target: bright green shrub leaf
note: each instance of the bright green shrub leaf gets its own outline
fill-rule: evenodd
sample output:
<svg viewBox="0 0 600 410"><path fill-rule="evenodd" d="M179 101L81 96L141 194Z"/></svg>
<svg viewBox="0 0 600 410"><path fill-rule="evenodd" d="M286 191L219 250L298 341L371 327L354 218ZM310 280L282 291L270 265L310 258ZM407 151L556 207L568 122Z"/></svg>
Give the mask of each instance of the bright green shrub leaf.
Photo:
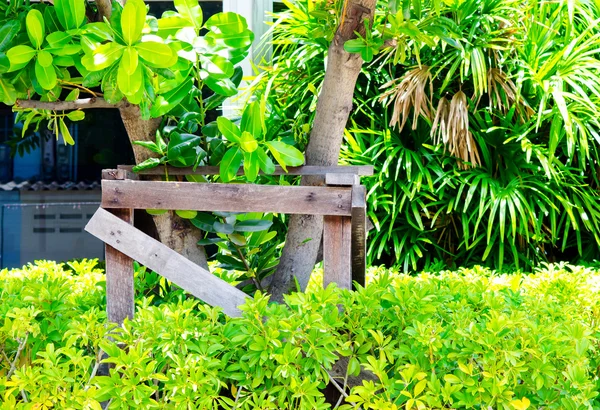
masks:
<svg viewBox="0 0 600 410"><path fill-rule="evenodd" d="M226 139L231 142L236 143L240 143L241 133L237 125L227 118L223 117L218 117L216 122L219 130Z"/></svg>
<svg viewBox="0 0 600 410"><path fill-rule="evenodd" d="M65 144L70 145L74 145L75 143L67 126L65 123L63 117L58 119L60 135L65 143Z"/></svg>
<svg viewBox="0 0 600 410"><path fill-rule="evenodd" d="M129 97L134 95L141 89L143 82L143 74L142 65L138 64L134 71L131 73L128 72L129 68L125 59L121 59L118 70L117 80L119 89L124 95Z"/></svg>
<svg viewBox="0 0 600 410"><path fill-rule="evenodd" d="M178 216L184 219L194 219L197 215L197 211L183 210L177 210L175 211Z"/></svg>
<svg viewBox="0 0 600 410"><path fill-rule="evenodd" d="M226 78L220 79L216 79L210 76L205 79L205 84L212 90L216 93L227 97L231 97L237 93L237 89L235 85L231 80Z"/></svg>
<svg viewBox="0 0 600 410"><path fill-rule="evenodd" d="M28 46L24 45L18 45L8 50L6 54L10 61L11 66L10 71L15 71L23 67L28 64L31 59L36 55L36 51L32 48Z"/></svg>
<svg viewBox="0 0 600 410"><path fill-rule="evenodd" d="M164 154L164 150L155 143L150 141L133 141L132 143L135 145L141 146L146 148L155 153L160 154Z"/></svg>
<svg viewBox="0 0 600 410"><path fill-rule="evenodd" d="M85 118L85 114L84 111L78 110L76 111L72 111L67 114L67 117L72 121L80 121L84 119Z"/></svg>
<svg viewBox="0 0 600 410"><path fill-rule="evenodd" d="M133 172L139 172L148 169L154 168L159 165L161 163L160 159L156 158L150 158L146 160L137 165L132 168Z"/></svg>
<svg viewBox="0 0 600 410"><path fill-rule="evenodd" d="M122 56L125 47L119 44L112 42L103 44L96 48L92 54L86 54L81 60L84 67L90 71L97 71L102 70L110 66Z"/></svg>
<svg viewBox="0 0 600 410"><path fill-rule="evenodd" d="M174 5L178 12L194 26L197 33L202 26L203 20L203 13L201 8L197 0L174 0Z"/></svg>
<svg viewBox="0 0 600 410"><path fill-rule="evenodd" d="M0 29L0 52L5 52L11 44L13 40L19 32L21 27L21 24L19 20L9 20L4 22Z"/></svg>
<svg viewBox="0 0 600 410"><path fill-rule="evenodd" d="M196 135L186 133L172 132L170 135L170 139L167 150L167 156L170 161L177 161L172 165L188 166L192 166L195 164L198 157L202 152L199 146L201 142L201 138Z"/></svg>
<svg viewBox="0 0 600 410"><path fill-rule="evenodd" d="M242 162L243 158L242 151L238 148L234 147L229 149L225 154L222 159L220 164L220 177L223 182L228 182L236 176Z"/></svg>
<svg viewBox="0 0 600 410"><path fill-rule="evenodd" d="M360 53L367 47L363 39L351 39L353 40L349 40L344 43L344 49L349 53Z"/></svg>
<svg viewBox="0 0 600 410"><path fill-rule="evenodd" d="M14 85L10 83L7 79L0 77L0 102L1 102L7 105L14 105L16 101L17 97L17 93Z"/></svg>
<svg viewBox="0 0 600 410"><path fill-rule="evenodd" d="M53 55L62 56L70 56L78 54L81 50L81 46L78 44L68 44L61 47L50 48L46 48L45 51L47 51L53 54Z"/></svg>
<svg viewBox="0 0 600 410"><path fill-rule="evenodd" d="M135 72L138 66L138 53L135 48L131 47L126 47L121 58L121 62L120 63L123 67L127 74L131 75Z"/></svg>
<svg viewBox="0 0 600 410"><path fill-rule="evenodd" d="M169 210L151 209L147 209L146 212L151 215L156 216L158 216L166 214L168 211Z"/></svg>
<svg viewBox="0 0 600 410"><path fill-rule="evenodd" d="M76 64L74 59L70 56L57 56L53 59L53 63L55 66L62 67L71 67L75 65ZM82 67L78 67L78 70L81 71L81 69L85 69Z"/></svg>
<svg viewBox="0 0 600 410"><path fill-rule="evenodd" d="M216 79L231 78L234 73L234 67L232 63L227 59L221 56L217 55L210 55L206 56L200 55L199 58L201 63L202 69L208 73L208 75Z"/></svg>
<svg viewBox="0 0 600 410"><path fill-rule="evenodd" d="M169 36L175 36L180 29L190 26L190 22L182 17L176 16L170 16L168 17L163 17L158 20L158 24L159 30L157 34L163 38L167 38Z"/></svg>
<svg viewBox="0 0 600 410"><path fill-rule="evenodd" d="M1 52L0 53L0 74L7 72L10 68L10 61L7 55Z"/></svg>
<svg viewBox="0 0 600 410"><path fill-rule="evenodd" d="M53 48L56 47L60 47L64 46L69 43L72 39L72 36L68 34L65 32L59 31L58 31L50 33L46 38L46 42L47 41L49 46Z"/></svg>
<svg viewBox="0 0 600 410"><path fill-rule="evenodd" d="M257 151L255 150L251 152L247 151L243 153L244 157L244 161L243 165L244 169L244 174L250 182L254 182L258 176L260 168Z"/></svg>
<svg viewBox="0 0 600 410"><path fill-rule="evenodd" d="M206 21L205 26L210 32L205 37L222 42L229 47L240 49L249 48L253 42L254 36L253 32L249 30L245 19L241 16L232 12L216 13Z"/></svg>
<svg viewBox="0 0 600 410"><path fill-rule="evenodd" d="M255 139L253 135L246 131L243 131L240 141L240 147L246 152L251 153L255 151L258 147L258 143L256 139Z"/></svg>
<svg viewBox="0 0 600 410"><path fill-rule="evenodd" d="M168 45L152 41L136 43L135 48L138 51L139 55L149 66L157 68L168 68L174 65L177 61L177 56Z"/></svg>
<svg viewBox="0 0 600 410"><path fill-rule="evenodd" d="M124 40L126 44L131 45L139 41L141 37L146 17L146 4L141 0L129 0L123 9L121 16L121 28Z"/></svg>
<svg viewBox="0 0 600 410"><path fill-rule="evenodd" d="M104 22L95 22L86 24L82 28L83 32L90 38L100 42L105 41L113 41L113 33L108 25Z"/></svg>
<svg viewBox="0 0 600 410"><path fill-rule="evenodd" d="M35 63L35 72L36 78L40 85L44 90L51 90L56 86L57 82L57 76L55 68L51 65L45 67L41 65L39 59Z"/></svg>
<svg viewBox="0 0 600 410"><path fill-rule="evenodd" d="M56 15L62 27L68 30L77 29L82 24L85 19L85 2L82 0L54 0L54 8L56 12Z"/></svg>
<svg viewBox="0 0 600 410"><path fill-rule="evenodd" d="M266 174L269 175L275 173L275 166L270 158L262 147L258 147L256 151L255 150L260 169Z"/></svg>
<svg viewBox="0 0 600 410"><path fill-rule="evenodd" d="M26 19L26 30L29 38L34 47L35 48L39 49L44 41L45 35L45 28L43 16L40 11L33 9L28 12Z"/></svg>
<svg viewBox="0 0 600 410"><path fill-rule="evenodd" d="M49 67L53 62L53 58L51 54L46 51L42 50L38 52L37 57L37 61L44 67Z"/></svg>
<svg viewBox="0 0 600 410"><path fill-rule="evenodd" d="M284 170L286 170L286 166L299 166L303 165L304 161L304 156L298 149L294 147L279 141L271 141L266 143L271 153Z"/></svg>
<svg viewBox="0 0 600 410"><path fill-rule="evenodd" d="M266 231L272 226L273 222L268 220L256 219L247 219L249 220L238 221L235 225L235 231L240 232L255 232Z"/></svg>
<svg viewBox="0 0 600 410"><path fill-rule="evenodd" d="M159 95L153 104L151 112L152 117L159 117L168 113L176 106L181 103L182 100L187 97L192 90L193 86L193 82L191 78L188 78L176 87L163 95Z"/></svg>
<svg viewBox="0 0 600 410"><path fill-rule="evenodd" d="M241 130L249 133L257 139L261 138L263 134L263 118L261 114L260 104L258 101L254 101L246 106L242 115L241 126Z"/></svg>

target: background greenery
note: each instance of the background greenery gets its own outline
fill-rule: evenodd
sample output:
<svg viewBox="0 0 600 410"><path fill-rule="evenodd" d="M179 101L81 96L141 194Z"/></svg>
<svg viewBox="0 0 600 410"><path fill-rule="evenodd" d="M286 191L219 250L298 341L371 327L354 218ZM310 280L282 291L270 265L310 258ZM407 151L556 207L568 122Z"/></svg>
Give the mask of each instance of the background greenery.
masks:
<svg viewBox="0 0 600 410"><path fill-rule="evenodd" d="M368 186L369 215L376 228L369 234L369 260L408 270L464 266L481 263L498 268L535 265L541 262L591 260L598 257L600 234L600 203L598 195L598 170L600 78L598 21L600 17L599 3L583 1L561 2L497 0L451 0L419 3L392 2L391 7L381 4L372 33L347 45L348 50L361 53L367 61L360 79L342 153L343 163L375 165L375 177L363 180ZM256 80L252 89L267 96L273 116L269 128L285 130L301 144L306 143L321 86L327 49L337 23L339 2L294 0L284 1L290 9L276 14L272 34L276 49L274 62Z"/></svg>

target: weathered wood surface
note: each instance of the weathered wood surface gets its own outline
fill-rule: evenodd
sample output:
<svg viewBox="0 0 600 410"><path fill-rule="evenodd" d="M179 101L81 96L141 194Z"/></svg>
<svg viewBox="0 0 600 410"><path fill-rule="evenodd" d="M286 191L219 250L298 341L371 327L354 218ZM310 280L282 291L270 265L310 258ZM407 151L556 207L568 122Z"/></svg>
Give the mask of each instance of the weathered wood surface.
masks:
<svg viewBox="0 0 600 410"><path fill-rule="evenodd" d="M240 316L241 312L237 307L244 303L247 295L241 291L185 258L107 211L100 207L84 229L119 251L160 274L164 277L212 306L218 306L222 308L224 313L232 317Z"/></svg>
<svg viewBox="0 0 600 410"><path fill-rule="evenodd" d="M134 313L134 275L133 260L128 256L106 242L105 247L106 277L106 289L107 311L108 321L121 325L126 318L133 319ZM110 212L123 223L128 224L133 224L133 209L113 209Z"/></svg>
<svg viewBox="0 0 600 410"><path fill-rule="evenodd" d="M281 175L322 175L339 173L344 174L353 174L363 176L372 176L374 171L372 166L311 166L287 167L287 172L277 165L275 171L272 175L278 176ZM220 171L218 166L204 166L195 168L189 168L167 167L168 175L219 175ZM142 175L165 175L165 167L164 166L142 171L137 174ZM124 170L131 171L134 166L128 165L119 165L118 168ZM244 175L243 167L239 169L238 175Z"/></svg>
<svg viewBox="0 0 600 410"><path fill-rule="evenodd" d="M330 173L326 174L326 185L331 186L345 186L360 185L360 176L355 174Z"/></svg>
<svg viewBox="0 0 600 410"><path fill-rule="evenodd" d="M164 209L192 210L201 211L248 212L271 212L276 213L350 216L352 207L351 188L333 187L289 186L277 186L242 184L207 184L180 182L139 181L120 181L102 180L102 208Z"/></svg>
<svg viewBox="0 0 600 410"><path fill-rule="evenodd" d="M366 265L366 246L367 228L366 205L366 188L361 185L354 185L352 188L352 263L352 280L363 286L365 285Z"/></svg>
<svg viewBox="0 0 600 410"><path fill-rule="evenodd" d="M351 217L325 216L324 219L323 242L323 263L324 269L323 284L324 288L334 281L341 288L351 289L352 285L351 268Z"/></svg>

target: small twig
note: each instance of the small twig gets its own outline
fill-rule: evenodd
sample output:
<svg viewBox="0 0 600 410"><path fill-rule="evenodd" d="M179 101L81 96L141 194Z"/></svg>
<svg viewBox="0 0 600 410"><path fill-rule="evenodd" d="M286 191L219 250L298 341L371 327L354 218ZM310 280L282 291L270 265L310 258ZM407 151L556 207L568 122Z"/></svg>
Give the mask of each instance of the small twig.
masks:
<svg viewBox="0 0 600 410"><path fill-rule="evenodd" d="M24 402L27 403L29 402L25 391L22 389L20 392L20 393L22 397Z"/></svg>
<svg viewBox="0 0 600 410"><path fill-rule="evenodd" d="M348 396L348 395L345 391L337 382L331 374L321 365L321 368L326 371L330 378L330 380L332 383L340 393L341 393L344 398L347 398Z"/></svg>
<svg viewBox="0 0 600 410"><path fill-rule="evenodd" d="M235 243L234 245L235 247L246 268L247 272L250 274L252 274L251 279L259 291L264 292L264 291L260 283L251 271L251 269L246 259L242 253L240 247L238 247Z"/></svg>
<svg viewBox="0 0 600 410"><path fill-rule="evenodd" d="M84 387L84 391L87 391L91 385L91 383L93 379L96 375L101 365L101 362L102 350L99 350L99 352L96 356L96 362L95 364L88 382L85 388Z"/></svg>
<svg viewBox="0 0 600 410"><path fill-rule="evenodd" d="M11 363L10 359L9 359L4 350L1 351L1 352L5 360L7 361L8 365L12 364Z"/></svg>
<svg viewBox="0 0 600 410"><path fill-rule="evenodd" d="M237 409L238 402L241 395L242 389L243 391L243 385L242 387L241 385L236 394L233 410Z"/></svg>
<svg viewBox="0 0 600 410"><path fill-rule="evenodd" d="M11 379L10 378L16 369L17 363L19 359L21 353L24 348L26 343L28 339L29 333L26 333L24 338L20 343L14 359L12 363L9 371L6 377L7 379Z"/></svg>
<svg viewBox="0 0 600 410"><path fill-rule="evenodd" d="M84 109L109 108L120 108L126 106L127 102L123 100L117 103L110 103L102 98L87 98L85 99L80 99L73 101L54 101L54 102L34 100L17 100L15 104L16 108L31 109L35 109L57 111Z"/></svg>

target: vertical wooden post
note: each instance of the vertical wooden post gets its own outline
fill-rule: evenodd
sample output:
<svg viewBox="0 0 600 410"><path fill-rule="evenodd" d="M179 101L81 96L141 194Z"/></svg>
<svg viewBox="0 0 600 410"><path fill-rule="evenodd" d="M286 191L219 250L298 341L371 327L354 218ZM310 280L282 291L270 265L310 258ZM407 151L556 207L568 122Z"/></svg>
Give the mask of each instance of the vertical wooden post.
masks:
<svg viewBox="0 0 600 410"><path fill-rule="evenodd" d="M325 287L334 281L341 288L351 289L352 285L351 264L351 217L337 216L325 216L324 221L323 244L323 263L324 269L323 286Z"/></svg>
<svg viewBox="0 0 600 410"><path fill-rule="evenodd" d="M352 281L362 286L365 286L366 264L366 241L367 231L366 226L367 222L366 215L366 188L361 185L353 185L352 190L352 267Z"/></svg>
<svg viewBox="0 0 600 410"><path fill-rule="evenodd" d="M134 312L134 281L133 260L109 245L105 245L106 277L106 292L107 314L109 321L121 325L126 318L133 318ZM109 209L111 213L128 223L133 225L133 209ZM102 175L104 179L109 179L114 180L121 179L125 179L126 173L122 170L105 170Z"/></svg>

